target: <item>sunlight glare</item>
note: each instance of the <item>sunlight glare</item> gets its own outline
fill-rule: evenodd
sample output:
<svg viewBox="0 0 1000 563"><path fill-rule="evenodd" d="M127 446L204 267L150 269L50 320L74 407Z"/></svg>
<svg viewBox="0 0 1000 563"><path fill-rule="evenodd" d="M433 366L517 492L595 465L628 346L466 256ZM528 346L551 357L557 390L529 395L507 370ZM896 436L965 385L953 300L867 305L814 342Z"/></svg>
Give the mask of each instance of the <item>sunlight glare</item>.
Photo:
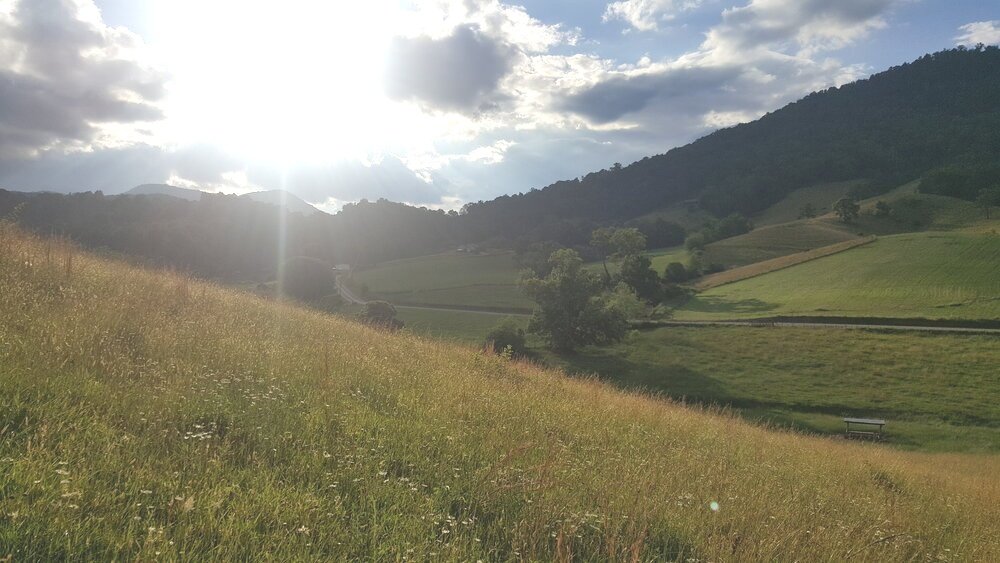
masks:
<svg viewBox="0 0 1000 563"><path fill-rule="evenodd" d="M247 158L262 158L285 162L336 157L359 157L372 150L378 139L406 118L383 95L384 56L400 11L392 0L371 0L355 3L290 0L279 2L224 0L205 2L194 0L165 0L158 5L156 15L164 53L173 73L167 110L173 121L171 136L182 142L213 142Z"/></svg>

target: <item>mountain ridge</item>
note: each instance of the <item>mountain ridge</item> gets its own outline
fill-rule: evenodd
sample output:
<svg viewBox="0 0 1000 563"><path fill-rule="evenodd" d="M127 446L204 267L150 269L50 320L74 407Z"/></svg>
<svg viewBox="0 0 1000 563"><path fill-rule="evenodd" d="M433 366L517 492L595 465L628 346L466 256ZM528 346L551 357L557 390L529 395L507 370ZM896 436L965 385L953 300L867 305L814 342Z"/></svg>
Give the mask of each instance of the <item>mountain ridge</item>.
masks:
<svg viewBox="0 0 1000 563"><path fill-rule="evenodd" d="M867 185L860 188L862 195L873 195L919 178L933 170L950 165L981 167L1000 151L1000 48L992 46L973 49L958 48L929 54L858 81L810 94L754 121L715 131L690 143L635 162L590 173L580 178L556 182L542 188L466 205L464 210L470 230L483 240L516 232L539 241L549 236L541 231L559 231L546 222L564 222L563 230L572 229L571 223L618 223L688 200L720 217L735 211L750 216L797 189L816 184L867 179ZM580 241L587 233L579 232L561 241L565 244Z"/></svg>
<svg viewBox="0 0 1000 563"><path fill-rule="evenodd" d="M297 196L285 190L274 189L247 193L237 196L258 202L282 207L289 211L309 215L323 212ZM167 184L141 184L126 191L121 195L158 195L174 197L188 201L199 201L203 194L213 194L215 193L189 188L184 188Z"/></svg>

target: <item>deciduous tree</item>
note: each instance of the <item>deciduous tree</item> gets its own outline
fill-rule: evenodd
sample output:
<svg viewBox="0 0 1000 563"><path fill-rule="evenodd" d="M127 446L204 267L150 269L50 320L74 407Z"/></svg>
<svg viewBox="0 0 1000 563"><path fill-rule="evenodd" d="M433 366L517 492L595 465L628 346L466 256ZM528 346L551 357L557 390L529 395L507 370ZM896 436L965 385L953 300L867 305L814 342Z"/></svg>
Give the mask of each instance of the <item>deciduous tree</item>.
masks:
<svg viewBox="0 0 1000 563"><path fill-rule="evenodd" d="M582 260L577 252L571 249L563 249L554 252L550 258L551 271L544 279L531 275L522 281L523 290L537 304L529 325L529 331L541 335L555 350L570 351L581 345L610 343L622 339L627 329L627 316L602 294L602 284L598 277L582 268Z"/></svg>
<svg viewBox="0 0 1000 563"><path fill-rule="evenodd" d="M860 207L857 202L850 198L840 198L834 205L834 211L841 221L845 223L850 222L858 217L860 212Z"/></svg>

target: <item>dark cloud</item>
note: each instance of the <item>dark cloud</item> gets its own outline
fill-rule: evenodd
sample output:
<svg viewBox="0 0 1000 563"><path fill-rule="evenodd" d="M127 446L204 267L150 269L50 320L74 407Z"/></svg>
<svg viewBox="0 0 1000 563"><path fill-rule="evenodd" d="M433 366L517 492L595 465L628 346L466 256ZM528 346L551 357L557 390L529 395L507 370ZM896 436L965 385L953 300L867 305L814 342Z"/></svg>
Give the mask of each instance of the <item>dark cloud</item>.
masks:
<svg viewBox="0 0 1000 563"><path fill-rule="evenodd" d="M649 129L666 126L683 128L730 125L768 111L811 91L846 82L861 75L857 67L843 66L833 60L813 58L812 54L824 49L842 47L882 24L881 16L897 0L753 0L744 6L723 11L722 22L708 31L706 39L699 49L647 69L612 73L588 88L570 94L556 104L558 108L582 116L592 123L607 124L628 117Z"/></svg>
<svg viewBox="0 0 1000 563"><path fill-rule="evenodd" d="M242 170L245 165L243 161L230 153L214 145L199 144L181 147L171 152L163 152L163 160L168 162L172 173L191 182L201 185L217 184L223 181L222 175L228 172Z"/></svg>
<svg viewBox="0 0 1000 563"><path fill-rule="evenodd" d="M82 191L99 190L109 193L118 193L144 183L160 183L166 181L171 175L172 164L161 149L146 145L137 145L128 148L108 149L84 152L63 153L59 151L47 151L36 158L0 161L0 187L20 191L52 191L65 193Z"/></svg>
<svg viewBox="0 0 1000 563"><path fill-rule="evenodd" d="M427 37L406 38L394 37L389 50L386 80L386 92L392 98L398 100L415 100L434 109L472 113L491 109L499 100L498 86L502 78L510 72L517 55L517 50L505 43L484 34L475 26L457 26L450 35L437 40Z"/></svg>
<svg viewBox="0 0 1000 563"><path fill-rule="evenodd" d="M562 109L578 114L595 123L607 123L615 121L629 114L643 110L655 102L671 103L674 112L683 113L690 111L703 112L710 108L712 101L717 101L723 87L738 77L740 73L740 68L727 66L723 67L691 67L633 76L616 75L587 89L566 98L562 104Z"/></svg>
<svg viewBox="0 0 1000 563"><path fill-rule="evenodd" d="M155 104L164 96L164 77L125 57L124 53L137 46L135 38L124 31L108 29L99 22L86 20L73 0L20 0L9 18L0 19L0 35L5 47L0 53L0 158L29 154L54 144L83 146L92 141L103 123L128 123L157 120L163 116Z"/></svg>

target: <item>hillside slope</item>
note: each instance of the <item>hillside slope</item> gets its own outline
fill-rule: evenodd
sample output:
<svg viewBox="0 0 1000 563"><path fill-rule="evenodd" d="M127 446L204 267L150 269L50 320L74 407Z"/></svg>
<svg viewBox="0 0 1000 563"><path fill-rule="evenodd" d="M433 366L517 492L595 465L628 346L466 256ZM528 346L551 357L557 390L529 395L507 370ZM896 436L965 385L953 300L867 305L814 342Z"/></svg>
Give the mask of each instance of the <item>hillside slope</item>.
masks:
<svg viewBox="0 0 1000 563"><path fill-rule="evenodd" d="M156 271L145 271L79 254L71 248L26 237L4 227L0 234L0 423L0 552L17 560L198 558L550 560L589 559L672 560L861 560L994 559L1000 556L998 463L996 457L907 454L874 446L798 436L750 426L726 415L700 412L449 345L374 331L342 320Z"/></svg>
<svg viewBox="0 0 1000 563"><path fill-rule="evenodd" d="M302 199L284 190L263 190L265 191L251 192L238 196L243 198L280 207L290 212L299 213L309 216L320 211ZM160 195L174 197L188 201L199 201L205 192L195 189L183 188L165 184L142 184L127 191L122 195Z"/></svg>
<svg viewBox="0 0 1000 563"><path fill-rule="evenodd" d="M532 191L466 207L467 228L483 238L499 236L551 238L555 232L569 245L575 223L622 221L684 201L693 202L720 216L736 211L750 217L803 187L827 183L836 191L841 182L864 178L872 181L876 191L914 180L935 168L953 164L977 166L985 162L995 174L995 148L1000 145L1000 47L977 50L957 49L939 52L840 87L816 92L754 121L715 132L682 147L623 166L617 166Z"/></svg>
<svg viewBox="0 0 1000 563"><path fill-rule="evenodd" d="M947 319L976 320L1000 318L1000 238L993 234L948 233L931 231L882 237L872 243L760 276L709 289L694 296L677 310L675 316L678 320L752 318L780 315Z"/></svg>

